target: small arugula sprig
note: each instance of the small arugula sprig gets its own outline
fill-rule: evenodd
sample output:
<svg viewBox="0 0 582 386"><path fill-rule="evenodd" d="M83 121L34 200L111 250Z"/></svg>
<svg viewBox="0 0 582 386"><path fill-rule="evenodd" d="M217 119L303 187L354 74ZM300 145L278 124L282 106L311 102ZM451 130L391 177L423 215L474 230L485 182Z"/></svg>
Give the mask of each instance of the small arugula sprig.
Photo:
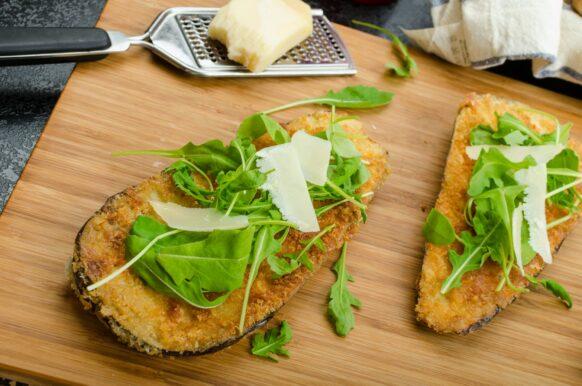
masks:
<svg viewBox="0 0 582 386"><path fill-rule="evenodd" d="M278 361L273 355L278 355L288 357L290 356L289 351L284 346L292 340L292 331L287 321L282 321L279 327L274 327L270 329L265 333L258 333L253 336L251 347L251 353L254 355L266 358L277 363Z"/></svg>
<svg viewBox="0 0 582 386"><path fill-rule="evenodd" d="M443 281L440 292L444 294L462 285L462 278L465 273L480 269L489 258L502 268L502 276L495 290L501 290L506 284L513 290L522 292L527 290L513 285L510 274L513 269L518 269L531 284L543 286L571 307L572 302L566 290L558 283L549 279L538 279L524 273L523 269L537 254L530 245L528 225L525 219L513 216L517 207L524 203L526 186L518 184L514 177L518 171L537 165L536 161L530 155L520 162L513 162L507 159L495 145L514 146L534 146L552 144L567 144L570 125L561 125L556 121L556 130L548 134L537 134L523 122L508 112L497 116L497 131L486 125L479 125L472 129L470 136L470 145L494 145L490 148L481 152L474 166L467 193L469 197L465 209L465 219L471 230L462 232L458 235L447 217L435 209L430 212L423 228L423 234L428 241L436 245L450 245L456 241L462 246L462 253L457 253L455 249L449 249L449 258L452 268L450 275ZM550 203L567 210L569 214L549 224L548 229L570 218L574 212L579 211L580 199L575 187L580 181L581 175L578 171L579 161L578 155L571 149L565 149L547 163L547 199ZM515 252L517 241L521 252L519 266ZM521 235L513 235L519 232L515 225L521 227Z"/></svg>
<svg viewBox="0 0 582 386"><path fill-rule="evenodd" d="M347 242L344 242L339 259L334 263L333 270L337 276L336 281L332 286L329 294L328 313L329 317L333 324L336 332L340 336L346 336L355 326L355 318L353 312L352 307L360 308L363 303L351 293L348 288L348 282L354 282L353 277L347 272L346 262Z"/></svg>
<svg viewBox="0 0 582 386"><path fill-rule="evenodd" d="M416 63L409 53L405 44L401 41L399 37L387 29L370 23L356 20L352 20L352 23L358 25L366 27L380 32L388 37L393 42L392 49L401 62L401 67L392 62L388 62L384 65L388 70L393 72L397 76L406 78L416 76L418 73L418 67Z"/></svg>

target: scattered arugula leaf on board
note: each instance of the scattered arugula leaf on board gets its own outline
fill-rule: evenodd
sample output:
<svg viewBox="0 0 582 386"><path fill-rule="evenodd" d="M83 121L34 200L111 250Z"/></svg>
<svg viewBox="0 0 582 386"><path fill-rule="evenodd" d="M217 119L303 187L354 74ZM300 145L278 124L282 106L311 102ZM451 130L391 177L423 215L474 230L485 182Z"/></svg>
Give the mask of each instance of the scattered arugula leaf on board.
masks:
<svg viewBox="0 0 582 386"><path fill-rule="evenodd" d="M437 245L448 245L454 241L456 237L455 231L450 222L449 219L437 210L433 208L429 214L423 227L422 231L427 241Z"/></svg>
<svg viewBox="0 0 582 386"><path fill-rule="evenodd" d="M565 303L568 308L572 308L573 304L571 297L564 287L557 282L553 280L549 279L542 279L538 281L542 286L551 292L557 297Z"/></svg>
<svg viewBox="0 0 582 386"><path fill-rule="evenodd" d="M565 304L567 308L572 308L573 304L571 297L565 288L556 281L551 279L540 279L530 276L525 277L534 285L541 285L559 299Z"/></svg>
<svg viewBox="0 0 582 386"><path fill-rule="evenodd" d="M348 290L348 282L354 282L353 277L347 272L346 262L347 242L344 242L339 259L336 262L333 267L333 270L336 274L336 281L332 286L330 290L328 308L328 314L334 326L336 333L340 336L346 336L355 326L355 318L353 312L352 307L361 308L361 302Z"/></svg>
<svg viewBox="0 0 582 386"><path fill-rule="evenodd" d="M266 358L277 363L279 361L272 355L277 355L289 357L289 352L284 346L292 340L292 331L287 321L282 321L279 327L274 327L263 333L257 333L253 336L251 346L251 353L254 355Z"/></svg>
<svg viewBox="0 0 582 386"><path fill-rule="evenodd" d="M401 67L392 62L386 62L385 67L399 77L414 77L418 72L418 66L408 51L407 47L400 39L400 38L387 29L370 23L356 20L352 20L352 23L378 31L385 35L391 40L393 44L392 46L395 53L401 62Z"/></svg>

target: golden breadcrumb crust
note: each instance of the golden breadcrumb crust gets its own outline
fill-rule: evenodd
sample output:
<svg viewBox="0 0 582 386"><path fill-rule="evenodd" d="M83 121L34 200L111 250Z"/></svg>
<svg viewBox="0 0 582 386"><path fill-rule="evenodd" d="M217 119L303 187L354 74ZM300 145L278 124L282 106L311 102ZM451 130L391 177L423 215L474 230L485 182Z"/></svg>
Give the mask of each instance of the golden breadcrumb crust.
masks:
<svg viewBox="0 0 582 386"><path fill-rule="evenodd" d="M211 352L234 343L248 332L265 322L275 312L286 303L312 273L303 267L277 280L272 280L269 265L264 261L253 285L248 307L244 335L237 331L245 285L231 294L224 304L212 309L200 309L157 292L146 285L129 269L114 280L92 292L86 290L87 286L106 276L125 263L125 240L132 224L139 215L156 216L148 202L153 195L162 200L176 202L186 206L196 206L195 201L186 196L175 187L169 174L161 173L109 199L103 207L82 228L77 238L72 264L72 286L85 308L94 313L116 334L121 341L138 350L152 355L167 354L197 354ZM310 256L316 269L328 258L336 258L341 244L355 233L361 218L359 209L347 202L324 214L319 220L322 228L332 223L336 224L335 228L323 237L328 253L323 253L314 247ZM354 120L342 121L342 126L348 133L356 135L353 140L367 162L371 178L360 190L364 192L377 190L388 173L386 152L382 147L363 136L362 124ZM286 125L290 134L301 129L313 134L326 129L330 118L329 113L320 112L299 118ZM283 253L295 252L303 248L300 241L314 236L292 230L283 246ZM257 140L257 148L272 144L264 137Z"/></svg>
<svg viewBox="0 0 582 386"><path fill-rule="evenodd" d="M416 307L418 320L440 333L468 333L481 327L521 294L506 287L497 293L495 289L501 276L501 269L498 264L488 261L481 269L467 273L463 277L461 287L452 290L444 295L440 293L441 285L451 271L451 265L448 258L448 246L438 246L427 242L426 250L418 286L418 301ZM441 190L436 203L435 208L449 218L456 231L460 232L468 228L463 213L468 198L467 193L468 185L475 161L468 158L464 149L469 145L470 130L478 124L487 124L496 129L496 120L495 113L502 114L508 112L516 116L537 132L544 133L553 131L555 124L550 120L534 112L524 110L525 105L490 95L473 95L462 104L456 121L450 150L447 160ZM568 233L574 226L578 218L578 214L568 221L549 230L548 234L552 250L556 252ZM543 269L543 261L538 254L526 268L526 273L536 275ZM553 207L546 210L548 222L565 215L565 211ZM524 287L529 284L515 269L510 276L515 286ZM569 145L582 154L580 147L572 142Z"/></svg>

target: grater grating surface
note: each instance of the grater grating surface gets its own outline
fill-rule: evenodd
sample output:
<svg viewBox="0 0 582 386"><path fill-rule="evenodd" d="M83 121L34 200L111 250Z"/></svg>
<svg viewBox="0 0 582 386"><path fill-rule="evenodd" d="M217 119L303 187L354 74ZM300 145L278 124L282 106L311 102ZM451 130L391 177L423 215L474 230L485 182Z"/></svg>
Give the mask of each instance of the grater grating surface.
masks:
<svg viewBox="0 0 582 386"><path fill-rule="evenodd" d="M289 51L272 65L264 73L254 74L247 70L241 65L228 59L226 48L219 42L208 37L208 28L216 12L211 12L207 9L199 12L188 12L176 13L174 17L185 39L196 64L200 70L209 72L244 73L248 76L301 75L331 75L352 74L356 72L345 46L331 24L323 14L321 10L313 10L313 33L311 37Z"/></svg>
<svg viewBox="0 0 582 386"><path fill-rule="evenodd" d="M292 49L273 64L273 66L295 64L299 65L312 64L332 64L347 63L346 55L338 43L336 32L329 28L323 16L313 16L313 34L308 39ZM179 15L178 20L182 30L188 42L195 59L201 67L222 66L226 65L240 67L240 65L228 59L226 48L220 43L208 37L208 29L213 17L208 15Z"/></svg>

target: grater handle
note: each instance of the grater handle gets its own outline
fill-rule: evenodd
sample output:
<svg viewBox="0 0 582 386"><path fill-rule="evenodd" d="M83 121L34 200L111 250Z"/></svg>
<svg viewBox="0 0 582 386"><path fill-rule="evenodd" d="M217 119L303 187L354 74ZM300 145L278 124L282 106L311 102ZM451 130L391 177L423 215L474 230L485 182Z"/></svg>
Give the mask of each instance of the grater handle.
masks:
<svg viewBox="0 0 582 386"><path fill-rule="evenodd" d="M54 63L63 62L74 62L98 60L107 56L107 51L112 44L109 34L100 28L66 28L44 27L11 27L7 28L0 28L0 66Z"/></svg>

